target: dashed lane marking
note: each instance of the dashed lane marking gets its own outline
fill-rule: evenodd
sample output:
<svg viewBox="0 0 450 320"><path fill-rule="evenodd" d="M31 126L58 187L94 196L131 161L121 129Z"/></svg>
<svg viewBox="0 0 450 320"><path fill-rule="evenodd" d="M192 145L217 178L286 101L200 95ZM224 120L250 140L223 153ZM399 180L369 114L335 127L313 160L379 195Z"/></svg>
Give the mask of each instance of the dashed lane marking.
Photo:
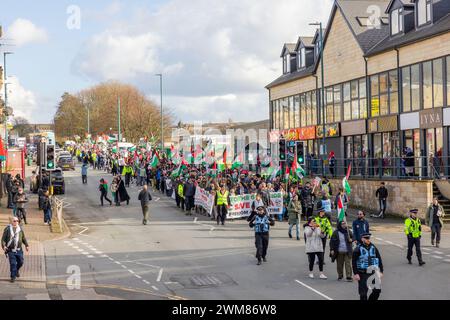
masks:
<svg viewBox="0 0 450 320"><path fill-rule="evenodd" d="M139 275L135 274L135 277L139 279L141 279L143 278Z"/></svg>
<svg viewBox="0 0 450 320"><path fill-rule="evenodd" d="M163 268L162 267L159 271L158 276L156 281L159 282L161 281L162 276L163 272Z"/></svg>
<svg viewBox="0 0 450 320"><path fill-rule="evenodd" d="M435 254L443 255L445 253L438 251L434 251Z"/></svg>
<svg viewBox="0 0 450 320"><path fill-rule="evenodd" d="M87 258L96 258L92 255L87 255Z"/></svg>
<svg viewBox="0 0 450 320"><path fill-rule="evenodd" d="M426 252L422 252L423 255L430 255L430 253Z"/></svg>
<svg viewBox="0 0 450 320"><path fill-rule="evenodd" d="M433 258L439 259L443 259L443 257L435 255L432 255Z"/></svg>
<svg viewBox="0 0 450 320"><path fill-rule="evenodd" d="M422 249L426 251L430 251L433 249L423 247Z"/></svg>
<svg viewBox="0 0 450 320"><path fill-rule="evenodd" d="M317 290L309 286L298 280L294 280L298 283L304 287L314 292L327 300L332 301L333 299L324 294Z"/></svg>
<svg viewBox="0 0 450 320"><path fill-rule="evenodd" d="M156 286L152 286L153 289L157 291L159 291L159 290Z"/></svg>

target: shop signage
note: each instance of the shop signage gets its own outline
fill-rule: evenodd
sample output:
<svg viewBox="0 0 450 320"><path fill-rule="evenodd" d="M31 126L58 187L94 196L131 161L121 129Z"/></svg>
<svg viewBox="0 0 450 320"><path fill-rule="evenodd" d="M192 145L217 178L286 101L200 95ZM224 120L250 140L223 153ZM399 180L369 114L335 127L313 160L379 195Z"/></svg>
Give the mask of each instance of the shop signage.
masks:
<svg viewBox="0 0 450 320"><path fill-rule="evenodd" d="M376 117L380 115L379 98L372 98L371 101L371 115L372 117Z"/></svg>
<svg viewBox="0 0 450 320"><path fill-rule="evenodd" d="M355 135L366 134L366 120L357 120L359 121L354 121L341 123L341 132L342 136L350 136Z"/></svg>
<svg viewBox="0 0 450 320"><path fill-rule="evenodd" d="M442 108L433 108L435 109L430 109L421 111L419 115L420 119L420 128L424 129L433 128L438 128L443 126L443 119Z"/></svg>
<svg viewBox="0 0 450 320"><path fill-rule="evenodd" d="M315 139L316 133L316 127L314 126L308 126L310 127L306 127L298 129L298 137L300 141L308 140L312 140Z"/></svg>
<svg viewBox="0 0 450 320"><path fill-rule="evenodd" d="M444 108L443 113L443 125L446 126L450 126L450 108ZM450 100L450 97L449 98Z"/></svg>
<svg viewBox="0 0 450 320"><path fill-rule="evenodd" d="M415 112L411 113L405 113L400 115L400 129L403 130L417 129L420 127L419 112Z"/></svg>
<svg viewBox="0 0 450 320"><path fill-rule="evenodd" d="M298 141L298 129L290 129L288 130L284 130L282 133L284 137L287 141Z"/></svg>
<svg viewBox="0 0 450 320"><path fill-rule="evenodd" d="M325 137L340 137L339 124L329 124L331 125L326 125L325 128L326 132ZM323 138L323 125L320 125L316 126L316 137L319 138Z"/></svg>
<svg viewBox="0 0 450 320"><path fill-rule="evenodd" d="M398 117L396 116L386 116L388 117L384 117L373 119L368 120L369 133L397 131L398 129Z"/></svg>

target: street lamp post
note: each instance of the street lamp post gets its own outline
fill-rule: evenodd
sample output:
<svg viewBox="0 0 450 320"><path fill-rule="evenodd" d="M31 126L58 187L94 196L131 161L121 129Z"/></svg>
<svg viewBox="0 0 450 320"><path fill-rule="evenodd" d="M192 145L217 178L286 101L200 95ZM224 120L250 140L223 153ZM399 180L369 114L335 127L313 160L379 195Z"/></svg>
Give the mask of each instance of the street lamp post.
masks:
<svg viewBox="0 0 450 320"><path fill-rule="evenodd" d="M321 98L320 100L322 112L322 123L323 127L322 142L322 148L323 162L322 166L323 170L323 174L325 175L325 162L326 158L325 145L325 137L326 133L325 122L325 114L324 81L324 75L323 54L323 33L322 22L317 22L313 23L310 23L310 25L317 26L319 26L320 38L320 50L321 72Z"/></svg>
<svg viewBox="0 0 450 320"><path fill-rule="evenodd" d="M154 76L158 76L160 79L160 98L161 116L161 150L163 153L164 147L164 142L163 123L163 75L161 74L157 74Z"/></svg>
<svg viewBox="0 0 450 320"><path fill-rule="evenodd" d="M8 106L8 105L7 94L8 96L7 89L7 84L6 79L7 81L7 76L6 69L7 71L6 64L6 56L10 54L13 54L13 52L4 52L3 55L4 61L3 70L4 68L3 74L4 72L4 83L5 101L5 110ZM7 116L5 116L5 148L7 151L8 147L8 141L7 122Z"/></svg>

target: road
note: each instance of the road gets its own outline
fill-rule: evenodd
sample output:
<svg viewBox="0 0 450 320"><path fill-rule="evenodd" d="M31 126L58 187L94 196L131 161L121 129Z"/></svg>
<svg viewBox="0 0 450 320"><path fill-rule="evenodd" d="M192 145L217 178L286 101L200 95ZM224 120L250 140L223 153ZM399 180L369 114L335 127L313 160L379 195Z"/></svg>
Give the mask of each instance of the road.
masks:
<svg viewBox="0 0 450 320"><path fill-rule="evenodd" d="M218 226L208 218L201 216L185 216L175 205L173 200L158 193L152 193L154 200L151 204L151 219L148 226L142 225L142 214L137 197L139 190L136 186L129 189L131 200L130 205L99 207L98 181L102 176L111 182L111 175L90 170L87 185L82 185L79 168L74 172L66 173L65 217L73 235L66 240L45 243L48 288L51 299L62 299L68 292L76 292L67 286L67 279L72 279L70 272L81 270L81 288L79 295L70 295L83 300L83 292L92 292L104 298L123 299L212 299L220 300L251 299L315 300L358 299L356 283L337 282L336 267L327 256L325 270L329 280L309 279L303 238L299 241L287 238L287 223L278 223L271 230L268 261L261 266L256 265L254 242L254 234L245 221L228 222L225 226ZM450 237L445 234L439 251L431 247L428 233L424 236L423 249L426 266L419 267L414 257L414 265L406 265L406 240L401 232L380 226L374 234L374 242L380 250L385 268L381 299L413 300L418 299L450 299Z"/></svg>

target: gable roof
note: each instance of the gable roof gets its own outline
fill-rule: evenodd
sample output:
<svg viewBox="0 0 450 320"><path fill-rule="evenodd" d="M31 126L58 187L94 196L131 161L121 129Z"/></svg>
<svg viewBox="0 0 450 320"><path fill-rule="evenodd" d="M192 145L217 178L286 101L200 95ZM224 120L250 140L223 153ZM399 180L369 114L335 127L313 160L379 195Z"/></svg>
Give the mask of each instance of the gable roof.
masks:
<svg viewBox="0 0 450 320"><path fill-rule="evenodd" d="M288 52L289 53L295 53L295 49L296 45L295 43L285 43L282 50L280 57L284 57L286 49Z"/></svg>
<svg viewBox="0 0 450 320"><path fill-rule="evenodd" d="M370 50L369 50L365 56L371 56L385 51L392 50L399 47L403 46L428 38L436 36L440 34L449 32L450 28L450 13L445 16L428 27L426 28L414 29L404 35L400 37L392 37L388 36L386 37L374 47Z"/></svg>
<svg viewBox="0 0 450 320"><path fill-rule="evenodd" d="M414 1L406 0L390 0L390 1L385 11L386 14L389 13L392 6L395 2L396 1L400 1L404 7L414 7L414 5L415 4L409 3Z"/></svg>
<svg viewBox="0 0 450 320"><path fill-rule="evenodd" d="M308 37L300 36L298 39L297 43L294 50L297 51L298 51L301 43L303 43L305 47L314 47L314 44L312 43L313 39L313 37Z"/></svg>

